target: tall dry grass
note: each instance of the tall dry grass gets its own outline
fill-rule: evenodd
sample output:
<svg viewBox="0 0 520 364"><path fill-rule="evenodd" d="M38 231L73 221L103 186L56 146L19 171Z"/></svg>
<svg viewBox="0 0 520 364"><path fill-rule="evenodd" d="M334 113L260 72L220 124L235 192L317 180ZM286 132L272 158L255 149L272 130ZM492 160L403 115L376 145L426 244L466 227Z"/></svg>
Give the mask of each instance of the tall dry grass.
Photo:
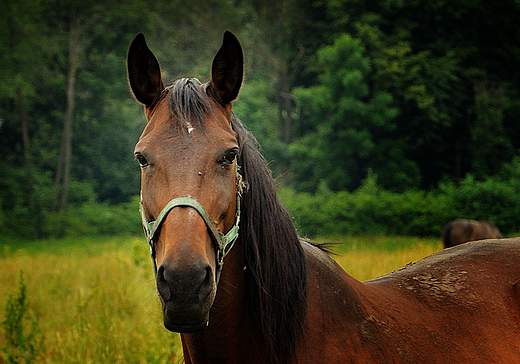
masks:
<svg viewBox="0 0 520 364"><path fill-rule="evenodd" d="M393 271L413 262L417 261L442 249L442 245L439 239L406 237L389 237L379 236L377 237L350 237L345 239L343 244L337 250L337 254L334 258L348 273L357 279L362 281L372 279Z"/></svg>
<svg viewBox="0 0 520 364"><path fill-rule="evenodd" d="M4 320L5 298L16 291L19 272L23 271L27 287L27 294L30 305L30 320L35 322L44 340L36 363L180 363L182 355L178 335L170 333L163 328L160 306L155 292L152 269L147 257L147 247L143 239L129 239L116 248L108 242L111 248L107 249L100 243L98 253L83 250L75 245L68 254L65 248L62 252L29 252L22 250L11 252L4 251L0 260L0 322ZM6 346L4 335L0 332L0 349Z"/></svg>

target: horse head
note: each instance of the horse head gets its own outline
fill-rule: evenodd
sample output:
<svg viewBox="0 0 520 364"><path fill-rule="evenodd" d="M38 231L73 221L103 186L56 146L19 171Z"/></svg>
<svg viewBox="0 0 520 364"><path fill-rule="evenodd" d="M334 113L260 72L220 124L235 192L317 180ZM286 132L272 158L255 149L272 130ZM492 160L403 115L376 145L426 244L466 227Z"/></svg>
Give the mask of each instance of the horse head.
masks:
<svg viewBox="0 0 520 364"><path fill-rule="evenodd" d="M203 84L195 79L179 79L168 87L164 86L158 61L147 45L144 36L140 33L133 39L128 52L128 76L131 89L135 97L144 107L147 124L135 148L135 157L141 167L141 206L144 226L147 233L156 272L157 290L162 304L165 328L178 332L196 332L207 326L224 257L232 246L237 234L241 185L237 156L240 148L237 136L231 125L232 113L232 102L238 95L243 77L243 53L239 42L230 32L226 32L220 49L213 60L210 81Z"/></svg>

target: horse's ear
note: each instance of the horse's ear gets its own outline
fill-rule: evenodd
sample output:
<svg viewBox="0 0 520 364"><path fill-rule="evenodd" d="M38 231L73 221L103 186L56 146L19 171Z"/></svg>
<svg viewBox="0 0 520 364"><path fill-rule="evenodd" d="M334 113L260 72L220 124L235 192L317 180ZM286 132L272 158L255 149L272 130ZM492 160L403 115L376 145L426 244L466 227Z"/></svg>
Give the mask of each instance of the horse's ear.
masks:
<svg viewBox="0 0 520 364"><path fill-rule="evenodd" d="M233 101L238 95L243 79L243 72L244 64L242 48L237 38L227 30L224 34L223 43L216 55L212 64L210 89L211 93L220 104L226 105Z"/></svg>
<svg viewBox="0 0 520 364"><path fill-rule="evenodd" d="M162 80L160 67L156 58L147 45L143 33L138 33L133 40L129 48L127 58L127 63L128 77L131 89L136 99L149 108L153 107L164 87Z"/></svg>

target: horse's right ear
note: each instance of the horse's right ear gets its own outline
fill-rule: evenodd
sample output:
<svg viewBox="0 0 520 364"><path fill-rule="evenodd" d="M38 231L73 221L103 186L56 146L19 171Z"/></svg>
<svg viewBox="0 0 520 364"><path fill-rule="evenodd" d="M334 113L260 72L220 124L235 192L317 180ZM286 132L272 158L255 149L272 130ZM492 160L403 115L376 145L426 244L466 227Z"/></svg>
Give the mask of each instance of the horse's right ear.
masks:
<svg viewBox="0 0 520 364"><path fill-rule="evenodd" d="M156 58L147 45L143 33L138 33L133 40L129 48L127 58L127 64L128 78L132 92L137 100L148 108L152 108L157 101L164 87L162 80L160 67Z"/></svg>

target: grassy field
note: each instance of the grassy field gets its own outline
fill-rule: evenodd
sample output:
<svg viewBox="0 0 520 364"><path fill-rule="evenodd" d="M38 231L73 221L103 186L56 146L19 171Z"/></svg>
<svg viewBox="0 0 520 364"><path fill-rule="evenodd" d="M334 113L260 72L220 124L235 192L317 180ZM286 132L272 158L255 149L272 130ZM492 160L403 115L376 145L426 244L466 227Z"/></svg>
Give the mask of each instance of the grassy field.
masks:
<svg viewBox="0 0 520 364"><path fill-rule="evenodd" d="M45 240L30 242L0 240L0 323L0 362L73 363L182 363L182 353L179 336L163 329L160 305L155 292L152 267L148 257L148 248L143 238L112 238ZM339 245L334 246L335 258L351 275L362 280L370 279L391 271L441 249L440 241L433 239L374 237L352 237L333 240ZM14 319L21 314L23 327L17 327ZM23 311L23 301L28 302L27 310Z"/></svg>

